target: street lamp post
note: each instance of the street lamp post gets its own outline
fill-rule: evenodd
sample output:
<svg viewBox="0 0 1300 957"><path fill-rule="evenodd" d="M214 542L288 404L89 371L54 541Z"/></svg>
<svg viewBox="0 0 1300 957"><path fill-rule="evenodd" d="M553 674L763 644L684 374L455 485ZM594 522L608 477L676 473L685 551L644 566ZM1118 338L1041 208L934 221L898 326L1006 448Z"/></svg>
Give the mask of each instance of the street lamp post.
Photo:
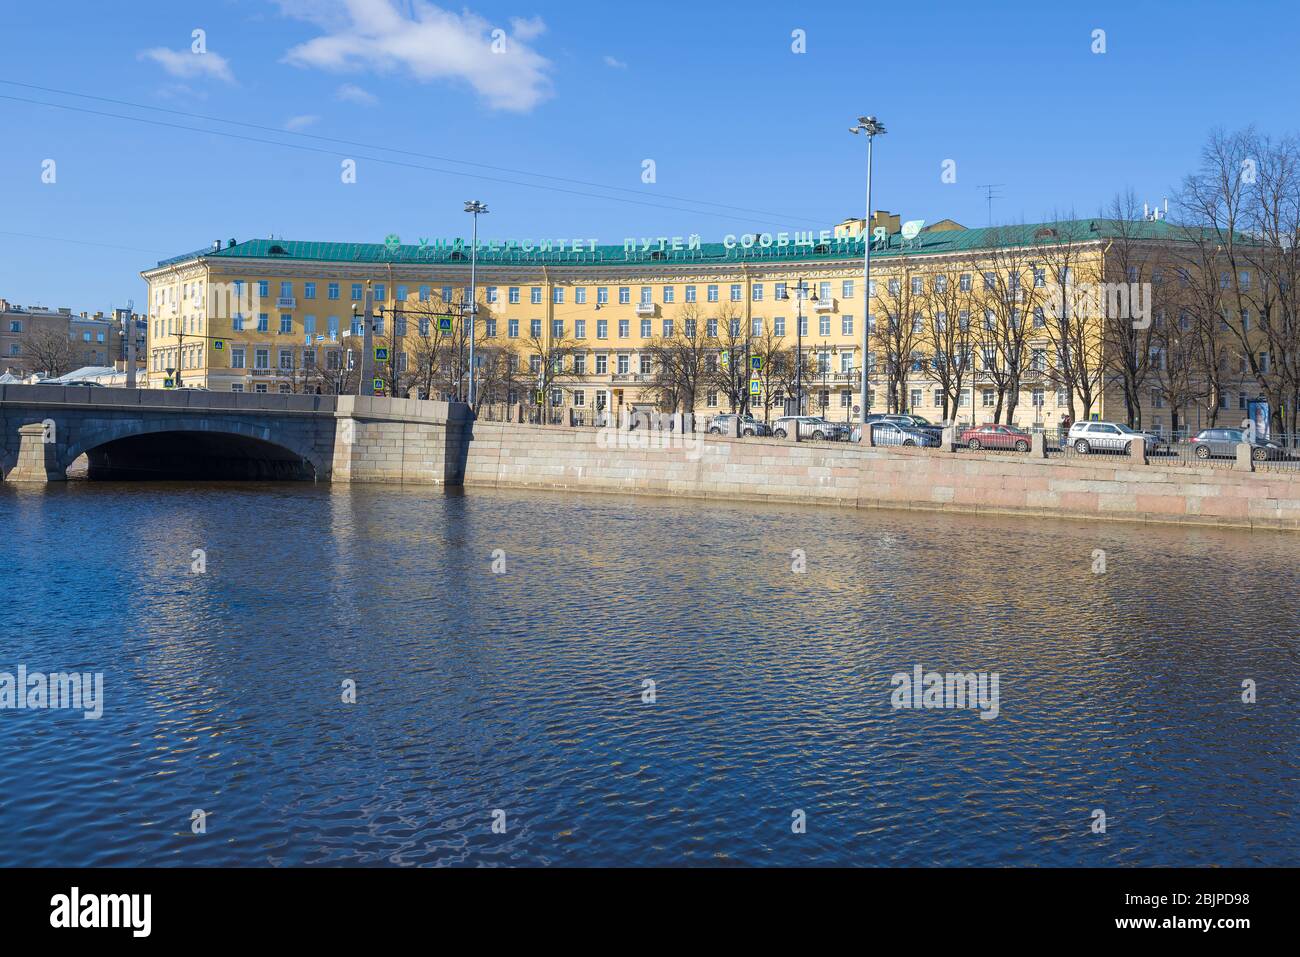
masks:
<svg viewBox="0 0 1300 957"><path fill-rule="evenodd" d="M795 399L796 403L796 410L794 415L804 415L802 397L803 388L802 375L802 327L803 323L802 304L804 297L805 282L804 278L797 278L796 283L796 302L797 306L796 327L797 338L796 357ZM790 295L786 291L781 298L788 300ZM811 301L816 302L818 297L814 293L811 297Z"/></svg>
<svg viewBox="0 0 1300 957"><path fill-rule="evenodd" d="M875 136L887 132L884 126L873 116L859 117L858 124L849 130L854 134L865 134L867 139L866 200L866 218L864 224L864 264L862 334L863 358L861 373L861 407L860 422L865 426L868 414L868 365L866 361L869 349L870 304L871 202L872 147Z"/></svg>
<svg viewBox="0 0 1300 957"><path fill-rule="evenodd" d="M472 214L473 222L471 257L471 279L469 313L469 347L468 360L469 366L468 391L468 403L472 411L475 406L475 395L476 387L474 358L475 340L475 331L477 308L476 280L477 242L477 216L489 213L488 206L479 200L465 201L464 211Z"/></svg>

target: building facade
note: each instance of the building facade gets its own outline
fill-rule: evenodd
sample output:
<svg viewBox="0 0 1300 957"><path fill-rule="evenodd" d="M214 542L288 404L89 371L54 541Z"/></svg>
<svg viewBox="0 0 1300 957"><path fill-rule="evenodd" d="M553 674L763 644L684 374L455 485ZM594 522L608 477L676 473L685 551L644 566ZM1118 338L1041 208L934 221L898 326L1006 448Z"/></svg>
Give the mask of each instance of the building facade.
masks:
<svg viewBox="0 0 1300 957"><path fill-rule="evenodd" d="M21 306L0 298L0 370L19 377L35 375L55 377L81 367L116 367L123 370L127 356L127 320L125 315L107 316L103 313L74 313L69 307L50 309L43 306ZM142 365L147 346L147 328L143 316L134 316L138 368Z"/></svg>
<svg viewBox="0 0 1300 957"><path fill-rule="evenodd" d="M851 420L864 402L868 411L907 411L937 421L1002 421L1053 428L1065 416L1124 419L1132 406L1145 427L1163 429L1207 421L1253 392L1251 370L1219 376L1211 394L1191 398L1169 366L1169 343L1192 331L1186 312L1206 282L1194 276L1181 230L1158 219L1124 223L1100 218L972 230L948 220L926 227L883 212L819 232L733 236L718 244L673 237L606 247L584 239L527 244L481 242L477 258L476 367L483 406L535 405L549 413L681 408L703 414L741 409L764 419L796 410ZM271 239L226 244L167 260L141 273L148 285L147 385L250 392L357 391L366 300L372 304L376 380L390 395L464 395L471 251L459 241L403 245L394 238L383 244L296 242ZM863 259L866 242L872 243L872 288L864 298ZM863 397L860 381L865 360L871 385Z"/></svg>

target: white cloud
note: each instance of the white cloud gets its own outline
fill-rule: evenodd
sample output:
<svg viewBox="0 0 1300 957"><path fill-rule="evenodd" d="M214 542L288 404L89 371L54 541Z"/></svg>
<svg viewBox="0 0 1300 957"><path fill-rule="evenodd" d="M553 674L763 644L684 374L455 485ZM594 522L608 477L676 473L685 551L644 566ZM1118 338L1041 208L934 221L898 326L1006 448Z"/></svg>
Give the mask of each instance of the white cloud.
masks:
<svg viewBox="0 0 1300 957"><path fill-rule="evenodd" d="M612 68L623 69L627 69L627 63L619 60L610 55L605 55L603 58L603 62L608 66Z"/></svg>
<svg viewBox="0 0 1300 957"><path fill-rule="evenodd" d="M336 98L342 101L355 103L366 106L372 106L378 104L378 98L355 84L348 83L340 86L336 92Z"/></svg>
<svg viewBox="0 0 1300 957"><path fill-rule="evenodd" d="M319 121L320 117L316 115L299 115L289 118L284 125L285 129L291 131L301 131L313 125Z"/></svg>
<svg viewBox="0 0 1300 957"><path fill-rule="evenodd" d="M162 47L158 47L142 51L138 55L139 60L151 60L159 64L170 75L184 79L211 78L234 84L235 79L226 59L218 54L210 51L200 54L185 49L178 51Z"/></svg>
<svg viewBox="0 0 1300 957"><path fill-rule="evenodd" d="M552 95L550 76L551 62L527 45L545 30L541 18L511 20L511 31L506 34L503 52L494 52L493 25L473 12L452 13L424 0L410 0L410 15L394 6L393 0L278 0L283 14L318 25L326 33L290 49L284 59L295 66L339 72L402 72L421 82L460 80L466 82L494 109L528 111Z"/></svg>
<svg viewBox="0 0 1300 957"><path fill-rule="evenodd" d="M535 39L546 31L545 23L539 15L528 19L516 17L510 18L510 22L513 34L518 40L525 41Z"/></svg>

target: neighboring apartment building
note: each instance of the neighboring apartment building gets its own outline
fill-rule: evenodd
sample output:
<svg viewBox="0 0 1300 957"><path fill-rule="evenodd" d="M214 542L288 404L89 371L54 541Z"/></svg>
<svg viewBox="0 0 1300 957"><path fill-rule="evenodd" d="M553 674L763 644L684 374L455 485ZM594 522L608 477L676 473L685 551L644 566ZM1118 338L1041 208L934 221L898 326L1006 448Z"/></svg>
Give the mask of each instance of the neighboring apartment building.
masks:
<svg viewBox="0 0 1300 957"><path fill-rule="evenodd" d="M50 309L43 306L21 306L0 298L0 370L22 376L34 374L57 375L85 366L112 366L125 369L127 349L125 310L115 315L75 313L69 308ZM147 343L147 327L143 317L133 316L136 335L137 368L142 367Z"/></svg>
<svg viewBox="0 0 1300 957"><path fill-rule="evenodd" d="M878 211L870 223L849 219L830 231L732 236L721 244L674 238L609 247L580 239L533 244L481 242L477 258L477 356L484 399L491 403L543 402L550 410L693 407L698 414L745 406L761 418L792 410L792 397L802 393L805 411L851 419L863 401L860 380L864 352L871 383L864 400L869 411L910 411L936 420L1001 421L1055 426L1064 414L1124 419L1127 404L1140 408L1146 427L1169 428L1176 408L1183 424L1198 424L1218 409L1232 409L1255 389L1243 365L1216 377L1212 396L1192 402L1169 367L1167 346L1189 327L1181 301L1207 285L1189 266L1185 232L1158 218L1131 222L1097 219L969 230L948 219L927 228ZM366 294L376 303L376 346L392 356L375 370L399 394L445 394L461 388L471 256L461 241L414 245L300 242L269 239L223 244L171 259L141 273L148 285L148 380L153 387L179 384L221 391L355 391ZM866 238L873 244L867 344L863 346L863 257ZM1135 352L1145 372L1126 381L1115 350ZM694 353L699 368L681 380L665 368Z"/></svg>

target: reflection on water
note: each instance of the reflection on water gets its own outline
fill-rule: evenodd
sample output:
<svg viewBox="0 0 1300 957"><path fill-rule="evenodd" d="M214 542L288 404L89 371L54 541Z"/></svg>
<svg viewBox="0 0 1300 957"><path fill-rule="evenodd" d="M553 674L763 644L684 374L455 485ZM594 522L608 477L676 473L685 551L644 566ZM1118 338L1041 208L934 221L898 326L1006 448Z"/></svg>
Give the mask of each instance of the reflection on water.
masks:
<svg viewBox="0 0 1300 957"><path fill-rule="evenodd" d="M0 711L0 864L1057 864L1294 864L1297 844L1297 537L1200 529L534 493L295 485L73 485L33 489L0 486L5 603L0 607L0 669L104 671L106 707L100 722L66 712ZM1000 715L987 722L974 711L893 711L889 676L913 667L1000 673ZM1258 681L1259 703L1241 704L1241 681ZM1092 809L1106 809L1108 833L1090 834ZM192 810L208 811L208 834L190 833ZM357 681L358 704L340 702L343 680ZM206 550L206 574L190 574L193 549ZM506 810L507 833L492 834L492 810ZM807 834L791 833L793 810L807 812ZM507 574L491 575L493 550L504 550ZM793 550L806 551L807 573L791 573ZM1096 548L1106 550L1107 573L1091 572ZM656 682L657 702L642 703L643 680Z"/></svg>

